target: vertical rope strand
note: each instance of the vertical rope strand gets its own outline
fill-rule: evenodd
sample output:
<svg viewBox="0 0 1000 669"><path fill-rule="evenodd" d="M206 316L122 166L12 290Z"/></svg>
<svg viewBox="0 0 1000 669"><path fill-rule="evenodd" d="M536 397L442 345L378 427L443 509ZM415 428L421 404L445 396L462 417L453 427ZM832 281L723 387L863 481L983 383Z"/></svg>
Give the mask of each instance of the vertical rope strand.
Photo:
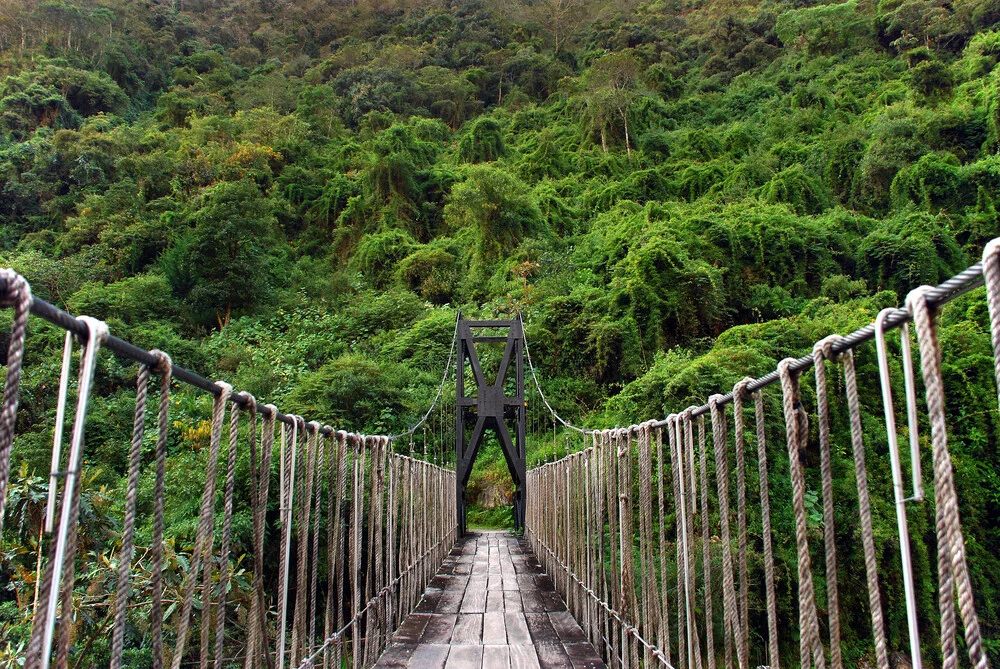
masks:
<svg viewBox="0 0 1000 669"><path fill-rule="evenodd" d="M947 428L941 364L942 353L937 336L935 315L928 307L926 295L928 287L921 287L908 294L906 304L912 315L917 333L928 414L930 421L934 460L935 497L938 516L940 603L942 611L942 647L947 649L944 667L952 666L951 656L954 651L954 587L958 590L959 610L964 624L966 641L970 660L977 669L989 667L983 648L981 634L967 564L951 459L947 443Z"/></svg>
<svg viewBox="0 0 1000 669"><path fill-rule="evenodd" d="M763 397L761 391L754 394L757 441L758 468L762 523L762 538L765 568L765 581L768 631L769 665L772 669L779 669L779 654L775 584L775 576L770 509L769 487L766 446L766 429Z"/></svg>
<svg viewBox="0 0 1000 669"><path fill-rule="evenodd" d="M221 441L222 424L226 402L232 392L232 386L223 382L216 382L223 390L214 400L212 416L209 457L206 469L206 480L203 492L199 522L189 572L185 582L183 603L178 626L176 643L171 665L172 669L179 669L184 658L187 646L194 593L202 563L211 561L211 542L214 524L214 510L217 464ZM204 593L202 615L207 621L208 615L208 593ZM203 655L207 660L207 648L203 646Z"/></svg>
<svg viewBox="0 0 1000 669"><path fill-rule="evenodd" d="M110 665L110 669L120 669L122 656L126 623L127 602L131 586L131 569L138 483L142 442L144 433L148 382L150 375L150 368L143 363L138 369L136 400L126 493L124 520L122 530L122 544L119 555Z"/></svg>
<svg viewBox="0 0 1000 669"><path fill-rule="evenodd" d="M746 490L746 473L743 399L745 392L745 385L742 390L735 388L732 393L734 409L734 439L737 479L737 512L739 591L737 597L741 627L741 633L738 639L744 659L749 660L749 580L747 562L748 539L747 531ZM750 380L746 378L740 383L746 383Z"/></svg>
<svg viewBox="0 0 1000 669"><path fill-rule="evenodd" d="M0 414L0 538L2 536L6 498L10 472L10 459L14 435L19 392L28 320L31 306L33 301L30 286L23 277L9 269L0 269L0 307L13 307L14 311L7 353L7 367Z"/></svg>
<svg viewBox="0 0 1000 669"><path fill-rule="evenodd" d="M795 519L798 562L799 594L800 662L803 669L814 666L818 669L825 669L825 657L819 636L817 612L815 604L808 539L805 505L805 482L801 459L804 453L808 431L807 418L801 402L798 379L798 374L791 371L792 359L786 358L779 363L778 369L781 380L792 488L792 497Z"/></svg>
<svg viewBox="0 0 1000 669"><path fill-rule="evenodd" d="M736 599L731 542L729 510L729 481L725 409L719 405L720 395L714 395L708 399L712 416L713 438L716 466L716 479L718 490L722 539L723 573L724 617L732 639L735 641L738 665L742 669L747 667L747 660L742 643L742 625Z"/></svg>
<svg viewBox="0 0 1000 669"><path fill-rule="evenodd" d="M155 371L160 375L161 384L158 411L156 453L155 452L156 468L154 490L154 518L151 542L151 595L152 599L150 618L152 662L153 669L163 669L163 615L162 604L163 582L163 551L166 451L168 435L172 363L170 357L161 351L155 350L150 352L160 361Z"/></svg>
<svg viewBox="0 0 1000 669"><path fill-rule="evenodd" d="M878 669L890 669L886 643L881 597L878 580L878 569L875 549L862 428L860 406L853 352L848 351L840 356L843 364L855 470L859 501L859 513L866 571L870 613L872 622L876 658Z"/></svg>
<svg viewBox="0 0 1000 669"><path fill-rule="evenodd" d="M827 601L830 641L830 664L833 669L842 669L843 665L842 660L835 527L833 493L833 482L826 371L825 361L832 358L832 344L838 337L834 335L821 340L814 346L813 353L816 390L816 407L819 426L822 490Z"/></svg>
<svg viewBox="0 0 1000 669"><path fill-rule="evenodd" d="M709 493L707 466L707 450L703 417L699 417L698 436L700 463L701 511L703 549L703 568L706 651L706 656L708 669L716 669L716 649L714 639L714 620L713 609L710 540Z"/></svg>
<svg viewBox="0 0 1000 669"><path fill-rule="evenodd" d="M230 412L229 450L227 456L227 471L224 495L224 511L222 531L222 544L220 548L220 567L216 621L214 665L215 669L221 669L223 662L226 611L232 529L233 502L235 487L235 472L239 430L240 406L234 403Z"/></svg>
<svg viewBox="0 0 1000 669"><path fill-rule="evenodd" d="M658 524L659 556L659 599L657 611L659 622L657 641L658 646L664 650L667 665L672 665L670 638L667 569L666 532L667 517L665 502L665 466L663 446L663 430L658 428L656 432L656 468L658 492L657 505L659 515ZM588 491L587 497L589 501L590 496Z"/></svg>

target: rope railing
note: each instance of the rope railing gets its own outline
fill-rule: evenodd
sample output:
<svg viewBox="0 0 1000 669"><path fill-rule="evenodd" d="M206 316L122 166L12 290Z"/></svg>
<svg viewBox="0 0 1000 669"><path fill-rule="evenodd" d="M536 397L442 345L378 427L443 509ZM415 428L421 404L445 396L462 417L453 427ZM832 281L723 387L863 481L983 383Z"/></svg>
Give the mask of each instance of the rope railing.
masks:
<svg viewBox="0 0 1000 669"><path fill-rule="evenodd" d="M110 334L104 323L88 317L75 318L31 294L27 281L12 271L0 268L0 306L14 308L0 418L0 532L8 482L29 313L67 330L57 412L46 539L39 546L47 551L23 661L25 669L69 668L74 649L80 647L74 592L83 584L76 570L87 411L97 359L102 347L138 364L135 414L129 454L121 545L111 612L110 669L122 668L127 647L136 643L127 612L135 606L149 607L148 627L140 643L151 650L153 669L184 666L223 667L239 659L244 668L337 667L348 657L355 667L372 667L401 621L412 611L455 540L454 471L394 451L393 440L413 434L431 414L442 394L444 379L430 409L413 428L397 436L376 436L351 433L283 412L221 381L214 382L176 365L161 351L145 351ZM166 449L172 425L169 416L173 380L184 382L214 395L198 523L182 580L166 613L164 510L171 491L166 471ZM159 377L156 429L152 542L147 551L152 578L140 586L134 582L138 484L141 475L150 378ZM246 553L250 564L250 604L244 620L234 616L226 601L235 565L233 529L237 459L242 451L249 455L252 545ZM61 444L74 338L82 346L69 451L64 457ZM267 557L278 554L277 572ZM277 500L270 482L277 476Z"/></svg>
<svg viewBox="0 0 1000 669"><path fill-rule="evenodd" d="M661 419L607 430L586 430L569 425L552 411L553 420L588 435L581 450L528 471L527 538L572 612L610 666L632 669L657 665L680 669L777 667L794 654L796 666L840 669L848 664L842 652L844 604L840 601L838 578L845 568L836 551L846 531L860 535L867 592L867 612L851 612L852 625L867 619L870 658L879 669L889 669L892 651L906 654L915 669L923 666L921 647L945 667L989 665L972 587L949 446L938 322L939 308L985 283L997 381L1000 394L1000 238L988 244L982 261L936 287L921 287L908 294L904 308L885 310L877 321L849 335L824 337L807 357L782 359L776 370L758 379L744 378L730 391ZM891 648L886 629L886 593L881 584L865 450L875 445L864 431L854 350L874 338L878 344L878 378L865 381L882 389L886 422L892 461L900 543L909 543L904 505L923 500L919 463L919 444L930 443L933 474L938 615L932 622L917 619L912 589L914 568L908 550L901 553L909 618L904 639ZM914 326L924 398L917 400L912 361L904 362L908 426L913 453L914 496L903 494L884 333L901 327L902 356L909 355L910 322ZM790 600L779 601L774 544L772 503L794 517L794 562ZM838 456L851 462L858 498L834 498L831 420L845 417L851 445ZM774 499L770 490L776 454L768 451L769 419L784 426L790 499ZM842 529L834 524L834 510L849 507L857 514L856 528ZM815 478L808 455L811 419L818 425L818 467ZM768 416L765 389L779 383L780 411ZM810 528L810 505L819 502L821 541ZM810 393L803 394L804 372L812 366L816 375ZM838 398L829 389L828 373L835 374L844 396ZM757 552L760 569L748 568L749 551ZM779 618L780 611L797 611L797 622ZM920 425L929 425L929 438L918 440ZM920 633L919 624L934 626L934 634ZM956 638L960 626L965 637L961 648ZM756 429L744 428L748 413ZM804 396L816 398L808 408ZM822 588L814 582L822 572Z"/></svg>

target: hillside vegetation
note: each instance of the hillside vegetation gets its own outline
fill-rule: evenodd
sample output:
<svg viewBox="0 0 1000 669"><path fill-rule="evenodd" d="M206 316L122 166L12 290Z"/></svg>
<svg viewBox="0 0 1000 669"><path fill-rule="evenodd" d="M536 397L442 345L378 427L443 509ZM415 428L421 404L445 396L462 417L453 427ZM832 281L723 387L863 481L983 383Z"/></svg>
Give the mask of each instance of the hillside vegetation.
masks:
<svg viewBox="0 0 1000 669"><path fill-rule="evenodd" d="M79 1L0 0L0 264L24 273L36 294L73 313L105 318L113 333L291 411L367 433L398 433L423 415L437 388L458 311L483 317L522 313L544 390L561 414L591 428L627 424L677 411L810 350L815 339L861 326L920 284L939 282L976 261L985 242L1000 233L1000 6L993 0L855 0L827 5L813 0L600 2L588 0L267 0ZM993 663L1000 662L1000 441L985 302L980 291L945 309L942 327L956 470L978 603ZM0 570L0 667L15 666L30 624L62 333L33 321L29 346ZM78 667L107 663L110 602L134 400L134 368L107 355L101 362L88 430L83 554L92 587L80 596ZM847 425L839 416L835 462L843 594L845 660L858 667L872 656ZM906 624L879 390L872 381L863 388L877 537L891 649L906 648ZM173 489L201 490L208 398L180 389L175 395L168 480ZM936 645L934 511L931 503L910 507L927 648ZM791 509L774 510L780 599L795 590L795 553ZM191 550L197 494L167 510L173 549ZM787 463L778 422L773 425L775 500L788 500ZM552 425L533 415L530 461L551 457ZM473 482L480 489L503 487L504 463L494 448ZM139 608L128 642L135 666L147 662ZM236 555L251 545L247 505L236 518ZM246 580L234 579L234 617L248 601ZM874 380L874 353L859 353L859 372ZM187 563L178 558L167 581L177 588ZM797 612L787 605L781 630L797 629ZM151 507L151 463L139 495ZM783 632L783 651L794 659L798 641ZM821 514L813 514L812 530L821 537Z"/></svg>

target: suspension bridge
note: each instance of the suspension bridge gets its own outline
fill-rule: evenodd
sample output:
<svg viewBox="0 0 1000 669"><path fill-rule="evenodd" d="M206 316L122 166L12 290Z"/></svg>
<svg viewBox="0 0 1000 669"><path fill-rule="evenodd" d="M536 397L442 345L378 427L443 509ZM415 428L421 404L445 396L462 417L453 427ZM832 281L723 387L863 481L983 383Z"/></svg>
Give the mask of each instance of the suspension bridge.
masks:
<svg viewBox="0 0 1000 669"><path fill-rule="evenodd" d="M165 352L143 350L113 335L95 315L74 317L33 296L27 282L12 270L0 270L0 305L12 312L0 420L0 531L11 477L22 370L49 362L26 355L33 317L65 329L44 530L30 635L17 662L28 669L68 668L86 641L76 631L77 589L90 587L78 545L88 417L98 359L107 352L136 367L135 410L109 628L111 669L130 665L128 649L146 647L154 669L369 667L662 667L701 669L793 666L842 669L843 620L860 620L876 668L931 665L989 667L989 642L979 621L949 446L951 419L946 410L938 320L949 302L983 285L991 330L994 372L1000 384L1000 238L985 248L982 261L935 287L920 287L858 332L825 337L800 359L785 359L766 377L744 379L697 405L639 424L600 430L581 429L560 417L544 396L520 320L458 321L440 387L422 419L400 435L364 435L293 414L174 364ZM195 536L190 545L174 547L186 559L180 584L165 583L165 504L173 493L165 468L172 396L181 383L212 395L210 434ZM468 530L466 488L476 455L490 431L503 451L515 489L512 533ZM907 507L933 503L936 616L918 616L915 572L910 540ZM228 598L236 571L233 520L237 486L247 486L253 541L244 564L251 594L245 613L235 616ZM838 590L838 533L859 535L868 593L846 598ZM890 496L897 526L897 552L879 550L872 526L872 497ZM853 462L854 493L835 499L830 452L835 449ZM867 466L874 447L889 454L893 490L870 490ZM900 448L890 360L895 355L902 368L908 449ZM552 447L529 470L529 440L552 425ZM142 511L136 501L145 464L153 463L153 509ZM859 400L859 386L881 388L883 413L867 416ZM880 581L880 560L897 560L904 582L890 592ZM774 546L793 541L795 572L778 573ZM873 378L860 378L854 352L873 348L878 364ZM833 408L849 422L850 443L831 443ZM774 536L771 518L786 511L794 517L794 538ZM888 615L906 616L906 637L892 645L886 633ZM139 554L135 526L151 514L153 534ZM850 505L857 526L836 527L834 506ZM874 444L864 424L884 422L884 443ZM127 613L140 606L148 623L137 631ZM249 457L249 481L237 479L237 457ZM927 492L920 462L929 443L931 468ZM140 559L151 575L147 584L133 579ZM806 455L812 441L818 442L819 467ZM772 495L775 480L787 481L787 494ZM151 448L143 438L148 429L156 433Z"/></svg>

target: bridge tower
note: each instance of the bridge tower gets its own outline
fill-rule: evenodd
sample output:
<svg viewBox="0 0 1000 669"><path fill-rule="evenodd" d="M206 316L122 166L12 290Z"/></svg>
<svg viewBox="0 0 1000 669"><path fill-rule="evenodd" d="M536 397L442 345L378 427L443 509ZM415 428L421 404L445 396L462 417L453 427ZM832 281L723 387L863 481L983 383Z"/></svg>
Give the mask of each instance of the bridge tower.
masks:
<svg viewBox="0 0 1000 669"><path fill-rule="evenodd" d="M476 456L487 431L492 429L500 443L515 489L513 508L514 527L517 531L523 528L525 513L525 486L526 476L525 441L524 340L521 320L465 320L458 316L458 350L456 384L456 449L457 523L459 535L464 537L466 530L466 488ZM485 377L476 348L476 343L505 343L504 352L495 378L492 383ZM473 329L507 330L506 336L475 336ZM476 388L469 395L465 386L465 374L467 361L470 367ZM506 395L505 385L513 363L514 395ZM473 423L471 437L466 430L467 423ZM509 429L509 421L514 424L514 436Z"/></svg>

